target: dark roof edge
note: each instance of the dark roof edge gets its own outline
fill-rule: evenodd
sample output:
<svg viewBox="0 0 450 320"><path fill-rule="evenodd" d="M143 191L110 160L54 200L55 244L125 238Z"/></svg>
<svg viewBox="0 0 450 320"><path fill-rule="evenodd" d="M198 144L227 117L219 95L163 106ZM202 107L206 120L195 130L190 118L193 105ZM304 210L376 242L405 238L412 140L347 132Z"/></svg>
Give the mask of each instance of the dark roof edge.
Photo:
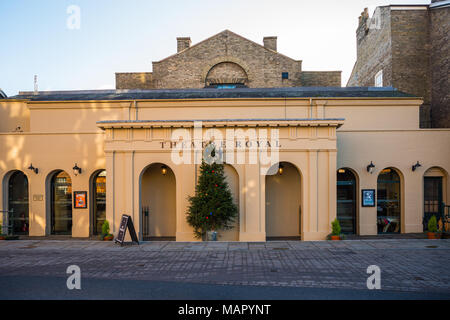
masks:
<svg viewBox="0 0 450 320"><path fill-rule="evenodd" d="M95 122L98 124L104 124L125 123L164 123L177 122L175 123L182 122L237 122L262 121L345 121L345 118L244 118L240 119L193 119L179 120L181 119L173 120L105 120Z"/></svg>

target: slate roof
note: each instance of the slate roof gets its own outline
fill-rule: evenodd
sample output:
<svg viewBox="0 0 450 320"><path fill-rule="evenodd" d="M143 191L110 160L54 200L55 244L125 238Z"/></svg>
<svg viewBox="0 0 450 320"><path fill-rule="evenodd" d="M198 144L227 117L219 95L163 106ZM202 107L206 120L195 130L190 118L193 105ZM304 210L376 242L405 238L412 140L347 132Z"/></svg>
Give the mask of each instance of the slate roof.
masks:
<svg viewBox="0 0 450 320"><path fill-rule="evenodd" d="M241 98L312 98L316 97L333 98L402 98L415 97L414 95L408 94L391 87L290 87L286 88L246 88L224 89L209 88L199 89L174 89L152 90L96 90L74 91L58 91L38 92L38 94L33 94L33 92L21 92L17 95L9 97L7 99L24 99L32 101L75 101L98 100L145 100L168 99L194 99Z"/></svg>

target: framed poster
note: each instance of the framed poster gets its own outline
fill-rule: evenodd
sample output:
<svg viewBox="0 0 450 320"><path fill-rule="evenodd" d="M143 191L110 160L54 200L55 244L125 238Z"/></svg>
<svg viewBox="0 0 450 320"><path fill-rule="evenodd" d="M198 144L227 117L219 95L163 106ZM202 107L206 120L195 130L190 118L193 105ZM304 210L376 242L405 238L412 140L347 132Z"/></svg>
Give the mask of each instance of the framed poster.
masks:
<svg viewBox="0 0 450 320"><path fill-rule="evenodd" d="M87 191L74 191L74 208L77 209L83 209L87 208Z"/></svg>
<svg viewBox="0 0 450 320"><path fill-rule="evenodd" d="M375 189L363 189L362 192L362 207L375 207Z"/></svg>

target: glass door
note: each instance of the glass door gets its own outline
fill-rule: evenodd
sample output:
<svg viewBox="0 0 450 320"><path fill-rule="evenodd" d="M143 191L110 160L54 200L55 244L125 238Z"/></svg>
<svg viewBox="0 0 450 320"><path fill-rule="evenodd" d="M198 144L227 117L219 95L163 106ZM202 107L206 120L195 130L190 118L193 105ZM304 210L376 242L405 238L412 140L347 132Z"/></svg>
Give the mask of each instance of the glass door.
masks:
<svg viewBox="0 0 450 320"><path fill-rule="evenodd" d="M428 220L435 214L437 221L441 220L443 208L442 190L442 177L424 177L424 207L423 228L424 232L428 230Z"/></svg>
<svg viewBox="0 0 450 320"><path fill-rule="evenodd" d="M94 194L93 195L93 235L100 235L102 232L102 226L106 218L106 171L102 171L96 175L93 181L93 186L92 186Z"/></svg>
<svg viewBox="0 0 450 320"><path fill-rule="evenodd" d="M378 177L377 186L377 224L378 234L389 233L400 233L401 217L401 210L400 177L396 171L390 167L381 171Z"/></svg>
<svg viewBox="0 0 450 320"><path fill-rule="evenodd" d="M337 175L337 218L340 224L341 228L341 232L345 234L356 234L356 179L354 175L350 170L346 169L339 169Z"/></svg>
<svg viewBox="0 0 450 320"><path fill-rule="evenodd" d="M72 189L70 176L65 171L61 171L58 173L54 174L51 183L51 234L58 235L71 235L72 231Z"/></svg>

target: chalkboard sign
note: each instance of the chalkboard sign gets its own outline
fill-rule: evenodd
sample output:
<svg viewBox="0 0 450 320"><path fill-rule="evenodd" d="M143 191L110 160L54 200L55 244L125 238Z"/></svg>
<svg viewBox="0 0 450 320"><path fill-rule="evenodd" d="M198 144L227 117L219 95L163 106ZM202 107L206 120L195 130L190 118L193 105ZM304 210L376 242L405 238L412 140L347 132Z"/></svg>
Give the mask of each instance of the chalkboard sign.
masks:
<svg viewBox="0 0 450 320"><path fill-rule="evenodd" d="M132 241L132 242L136 242L139 246L139 243L134 226L132 220L131 216L126 215L122 215L121 224L120 222L119 230L118 234L115 240L115 243L120 243L122 246L125 240L125 236L127 228L129 229L130 234Z"/></svg>

